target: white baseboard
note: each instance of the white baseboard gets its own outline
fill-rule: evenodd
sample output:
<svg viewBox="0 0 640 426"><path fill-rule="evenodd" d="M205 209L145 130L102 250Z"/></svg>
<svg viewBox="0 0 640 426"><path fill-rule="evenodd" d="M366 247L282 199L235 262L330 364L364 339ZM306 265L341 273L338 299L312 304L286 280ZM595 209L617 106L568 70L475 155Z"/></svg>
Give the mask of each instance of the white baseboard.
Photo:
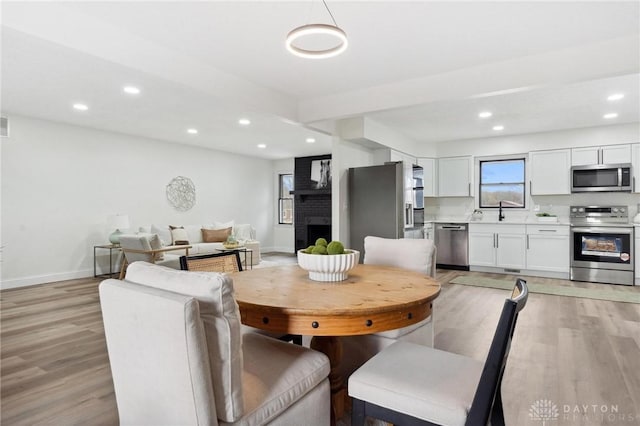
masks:
<svg viewBox="0 0 640 426"><path fill-rule="evenodd" d="M0 289L4 290L8 289L24 287L46 283L76 279L89 277L93 277L93 269L85 269L87 270L50 274L33 276L13 279L3 280L0 284Z"/></svg>
<svg viewBox="0 0 640 426"><path fill-rule="evenodd" d="M261 248L261 253L279 252L284 253L294 253L294 251L293 247L279 247L275 246L277 247L267 247Z"/></svg>
<svg viewBox="0 0 640 426"><path fill-rule="evenodd" d="M506 274L528 276L549 278L562 279L569 280L569 273L548 271L532 270L525 269L519 270L510 270L502 268L492 267L474 266L470 266L470 271L477 272L495 273L502 274Z"/></svg>

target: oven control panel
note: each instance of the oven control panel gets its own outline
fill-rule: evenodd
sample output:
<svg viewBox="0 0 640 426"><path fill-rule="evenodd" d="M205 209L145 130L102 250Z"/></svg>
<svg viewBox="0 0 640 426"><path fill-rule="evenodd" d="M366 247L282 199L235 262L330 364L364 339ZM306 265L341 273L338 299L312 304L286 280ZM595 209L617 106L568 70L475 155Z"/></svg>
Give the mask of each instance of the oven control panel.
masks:
<svg viewBox="0 0 640 426"><path fill-rule="evenodd" d="M628 220L628 208L625 206L571 206L570 211L570 218L597 218L606 221L611 219L618 221L619 219Z"/></svg>

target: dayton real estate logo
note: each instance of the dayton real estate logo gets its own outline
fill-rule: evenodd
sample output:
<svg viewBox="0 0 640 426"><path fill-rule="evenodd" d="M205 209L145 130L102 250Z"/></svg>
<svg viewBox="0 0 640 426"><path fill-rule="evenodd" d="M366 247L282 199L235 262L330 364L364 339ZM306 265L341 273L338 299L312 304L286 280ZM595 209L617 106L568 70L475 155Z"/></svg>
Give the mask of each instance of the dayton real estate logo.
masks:
<svg viewBox="0 0 640 426"><path fill-rule="evenodd" d="M536 400L531 406L529 410L529 415L532 420L537 421L542 421L542 426L546 426L548 421L553 421L557 420L560 415L558 408L551 400Z"/></svg>

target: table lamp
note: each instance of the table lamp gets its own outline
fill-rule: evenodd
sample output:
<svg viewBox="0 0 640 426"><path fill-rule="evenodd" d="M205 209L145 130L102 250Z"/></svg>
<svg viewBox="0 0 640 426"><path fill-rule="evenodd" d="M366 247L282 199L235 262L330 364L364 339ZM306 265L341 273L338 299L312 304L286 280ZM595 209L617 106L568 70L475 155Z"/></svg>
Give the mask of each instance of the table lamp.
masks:
<svg viewBox="0 0 640 426"><path fill-rule="evenodd" d="M115 230L109 237L110 243L117 245L120 243L120 235L122 234L121 229L128 229L130 225L128 215L116 214L108 217L109 228Z"/></svg>

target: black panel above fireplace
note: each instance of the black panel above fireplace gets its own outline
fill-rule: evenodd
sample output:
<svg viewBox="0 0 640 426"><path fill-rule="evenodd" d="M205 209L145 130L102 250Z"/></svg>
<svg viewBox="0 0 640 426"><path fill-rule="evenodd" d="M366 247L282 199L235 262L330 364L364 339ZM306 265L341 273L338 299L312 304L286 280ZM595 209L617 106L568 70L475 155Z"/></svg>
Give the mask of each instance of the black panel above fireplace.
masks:
<svg viewBox="0 0 640 426"><path fill-rule="evenodd" d="M330 172L331 154L319 156L301 157L295 159L294 180L295 242L295 250L303 249L315 243L316 239L322 237L330 241L331 237L331 177Z"/></svg>

